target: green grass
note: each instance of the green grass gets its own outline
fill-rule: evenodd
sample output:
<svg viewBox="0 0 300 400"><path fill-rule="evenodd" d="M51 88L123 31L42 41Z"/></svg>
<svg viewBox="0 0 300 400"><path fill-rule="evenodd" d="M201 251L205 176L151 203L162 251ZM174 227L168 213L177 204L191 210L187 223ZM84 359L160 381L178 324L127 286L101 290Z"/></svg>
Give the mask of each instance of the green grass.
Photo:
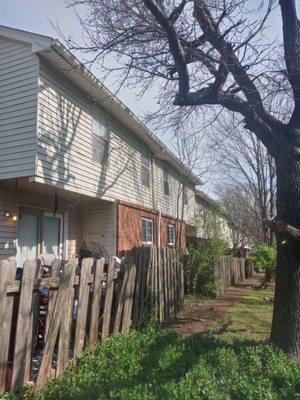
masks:
<svg viewBox="0 0 300 400"><path fill-rule="evenodd" d="M258 290L252 290L243 298L242 302L238 303L229 309L225 315L218 321L218 325L221 332L223 332L223 338L230 338L240 334L247 338L256 339L267 339L269 335L272 319L273 303L274 295L272 291Z"/></svg>
<svg viewBox="0 0 300 400"><path fill-rule="evenodd" d="M246 296L242 304L236 304L220 322L222 329L214 333L200 335L184 340L172 331L157 328L153 323L141 331L132 330L129 334L121 334L105 342L93 351L86 351L83 358L76 363L61 377L54 382L50 382L45 388L35 395L40 400L100 400L104 399L123 400L231 400L273 400L295 399L300 390L300 362L289 360L280 350L258 337L264 338L270 326L272 306L264 297L270 297L270 292L253 291ZM7 395L6 399L32 399L30 388L17 395ZM257 338L249 337L249 333Z"/></svg>

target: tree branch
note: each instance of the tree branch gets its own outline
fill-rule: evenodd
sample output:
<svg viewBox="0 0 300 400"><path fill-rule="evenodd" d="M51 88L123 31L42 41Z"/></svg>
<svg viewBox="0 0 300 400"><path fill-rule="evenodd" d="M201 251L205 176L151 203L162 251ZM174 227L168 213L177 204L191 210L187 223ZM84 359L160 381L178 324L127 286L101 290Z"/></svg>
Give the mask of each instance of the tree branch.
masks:
<svg viewBox="0 0 300 400"><path fill-rule="evenodd" d="M277 219L270 221L270 225L274 232L284 236L285 238L290 239L296 241L300 241L300 229L299 229L288 224L287 224L281 220Z"/></svg>
<svg viewBox="0 0 300 400"><path fill-rule="evenodd" d="M288 78L293 90L295 105L294 111L291 118L290 123L293 127L300 128L300 23L297 16L296 5L295 0L278 0L281 8L283 25L283 32L285 56L285 60L288 74Z"/></svg>
<svg viewBox="0 0 300 400"><path fill-rule="evenodd" d="M186 96L189 90L189 75L185 58L185 55L179 39L174 27L173 27L168 18L160 7L156 4L155 0L143 0L144 4L165 31L167 35L170 50L173 55L176 67L179 77L179 95L182 97Z"/></svg>

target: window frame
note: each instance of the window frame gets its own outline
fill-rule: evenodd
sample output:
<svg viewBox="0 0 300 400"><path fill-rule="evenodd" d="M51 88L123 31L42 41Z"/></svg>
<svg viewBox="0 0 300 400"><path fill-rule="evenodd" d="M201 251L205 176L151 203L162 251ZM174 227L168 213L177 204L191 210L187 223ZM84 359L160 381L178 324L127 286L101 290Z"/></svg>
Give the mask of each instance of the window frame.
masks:
<svg viewBox="0 0 300 400"><path fill-rule="evenodd" d="M169 223L167 225L167 245L170 246L175 246L176 244L176 233L175 224ZM173 241L170 241L170 236L169 234L170 230L169 232L170 227L173 231Z"/></svg>
<svg viewBox="0 0 300 400"><path fill-rule="evenodd" d="M94 164L105 166L108 164L109 158L110 137L110 133L109 122L105 114L97 104L93 104L92 108L91 117L91 157ZM102 147L102 159L99 154L99 160L95 155L95 139L99 141L99 148ZM100 128L97 133L96 122L98 127L102 125L104 129L104 135L100 133Z"/></svg>
<svg viewBox="0 0 300 400"><path fill-rule="evenodd" d="M151 157L150 153L146 152L142 152L141 155L141 182L143 186L150 188L151 184ZM146 176L145 176L143 172L146 170L147 172Z"/></svg>
<svg viewBox="0 0 300 400"><path fill-rule="evenodd" d="M163 187L164 195L168 197L170 196L170 175L168 170L166 169L168 168L164 168L163 175ZM167 187L167 191L166 189Z"/></svg>
<svg viewBox="0 0 300 400"><path fill-rule="evenodd" d="M154 242L154 222L152 218L142 217L141 220L141 241L142 245L152 245ZM143 237L143 224L144 220L146 223L146 239L144 242ZM150 223L152 231L151 232L151 241L147 240L148 238L148 224Z"/></svg>
<svg viewBox="0 0 300 400"><path fill-rule="evenodd" d="M188 204L188 195L187 188L185 187L183 187L183 206L187 206Z"/></svg>

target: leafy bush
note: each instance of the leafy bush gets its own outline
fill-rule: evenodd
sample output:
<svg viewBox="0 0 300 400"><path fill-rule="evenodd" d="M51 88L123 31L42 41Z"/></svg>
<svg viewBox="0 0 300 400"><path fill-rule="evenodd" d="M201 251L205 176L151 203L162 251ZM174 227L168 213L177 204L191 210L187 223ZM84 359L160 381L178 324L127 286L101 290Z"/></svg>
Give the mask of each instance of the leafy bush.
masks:
<svg viewBox="0 0 300 400"><path fill-rule="evenodd" d="M291 360L280 350L259 338L265 338L271 324L272 304L265 299L266 292L254 290L246 295L243 302L232 307L227 314L227 320L223 320L218 334L209 334L194 336L188 339L183 339L172 331L161 329L151 322L140 331L133 330L126 334L120 334L102 343L94 350L86 350L83 357L69 367L65 374L35 393L28 387L15 394L7 393L2 399L11 400L31 399L40 400L239 400L294 400L300 392L300 360Z"/></svg>
<svg viewBox="0 0 300 400"><path fill-rule="evenodd" d="M94 351L86 351L83 357L62 376L54 382L50 382L45 388L35 394L37 400L114 400L153 400L157 399L174 400L240 400L278 400L293 399L300 390L300 362L289 360L282 352L271 345L255 341L236 339L230 344L217 336L209 335L184 340L172 331L148 328L141 332L135 331L112 338L101 345ZM28 391L18 395L6 395L5 399L34 399L32 392Z"/></svg>
<svg viewBox="0 0 300 400"><path fill-rule="evenodd" d="M250 258L258 269L265 271L265 284L267 284L274 279L276 266L276 252L275 248L266 244L263 244L251 251Z"/></svg>
<svg viewBox="0 0 300 400"><path fill-rule="evenodd" d="M205 296L216 297L218 294L218 285L215 267L218 261L222 259L225 256L227 247L221 231L220 225L217 213L210 211L204 211L197 219L196 224L202 233L202 240L197 244L197 248L193 245L188 245L188 251L189 255L185 263L185 274L186 294L199 294Z"/></svg>

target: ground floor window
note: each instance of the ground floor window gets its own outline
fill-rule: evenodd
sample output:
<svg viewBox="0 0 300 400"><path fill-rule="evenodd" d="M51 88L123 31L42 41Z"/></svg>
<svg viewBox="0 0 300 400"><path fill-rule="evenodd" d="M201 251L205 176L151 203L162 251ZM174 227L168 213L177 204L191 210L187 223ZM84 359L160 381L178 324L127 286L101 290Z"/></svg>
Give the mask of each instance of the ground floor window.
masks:
<svg viewBox="0 0 300 400"><path fill-rule="evenodd" d="M43 211L20 206L19 212L18 235L18 249L17 251L18 265L22 266L26 260L34 259L38 258L41 254L50 254L57 258L62 258L63 246L63 215Z"/></svg>
<svg viewBox="0 0 300 400"><path fill-rule="evenodd" d="M175 245L175 225L173 224L167 224L167 244L172 246Z"/></svg>
<svg viewBox="0 0 300 400"><path fill-rule="evenodd" d="M142 244L153 244L153 219L147 218L143 218L141 219L142 227Z"/></svg>

